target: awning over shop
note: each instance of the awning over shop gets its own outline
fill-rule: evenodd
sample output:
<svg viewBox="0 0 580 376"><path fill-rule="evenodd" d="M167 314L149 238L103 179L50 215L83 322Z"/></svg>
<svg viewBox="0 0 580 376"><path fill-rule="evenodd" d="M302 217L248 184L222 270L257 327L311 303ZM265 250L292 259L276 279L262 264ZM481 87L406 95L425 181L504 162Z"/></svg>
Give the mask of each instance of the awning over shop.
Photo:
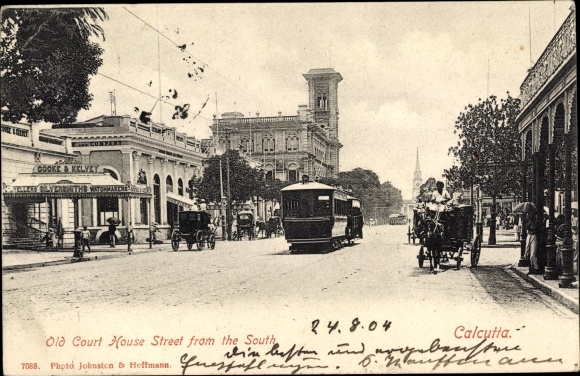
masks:
<svg viewBox="0 0 580 376"><path fill-rule="evenodd" d="M196 209L198 205L194 201L187 198L183 196L181 196L171 192L167 192L166 195L167 201L168 201L177 205L186 207L188 209Z"/></svg>
<svg viewBox="0 0 580 376"><path fill-rule="evenodd" d="M143 185L124 184L114 179L108 174L79 174L21 174L16 178L12 184L3 187L3 195L6 200L18 200L29 199L33 201L56 198L65 199L82 199L104 197L118 197L122 198L139 197L151 198L151 188Z"/></svg>

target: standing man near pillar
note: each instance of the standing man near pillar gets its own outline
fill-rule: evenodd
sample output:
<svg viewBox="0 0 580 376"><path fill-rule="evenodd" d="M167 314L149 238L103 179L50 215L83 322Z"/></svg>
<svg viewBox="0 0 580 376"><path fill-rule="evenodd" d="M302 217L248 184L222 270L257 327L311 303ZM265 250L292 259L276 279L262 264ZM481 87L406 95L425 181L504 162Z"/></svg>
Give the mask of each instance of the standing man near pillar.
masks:
<svg viewBox="0 0 580 376"><path fill-rule="evenodd" d="M527 233L526 252L525 257L529 262L529 274L540 274L537 251L538 249L538 241L537 237L538 231L538 219L536 213L529 213L527 216L527 220L526 227Z"/></svg>

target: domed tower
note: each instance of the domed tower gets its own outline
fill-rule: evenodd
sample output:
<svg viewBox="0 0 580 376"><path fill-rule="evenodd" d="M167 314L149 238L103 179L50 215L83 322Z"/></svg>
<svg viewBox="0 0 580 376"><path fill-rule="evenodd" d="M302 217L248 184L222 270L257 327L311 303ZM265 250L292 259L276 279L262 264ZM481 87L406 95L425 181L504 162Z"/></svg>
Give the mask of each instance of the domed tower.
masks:
<svg viewBox="0 0 580 376"><path fill-rule="evenodd" d="M338 83L343 79L340 73L331 68L324 68L320 69L312 69L307 73L303 75L308 82L309 88L309 108L313 111L315 123L326 130L328 137L332 144L330 147L330 164L332 167L332 173L335 177L339 171L339 151L342 146L339 141L338 136Z"/></svg>
<svg viewBox="0 0 580 376"><path fill-rule="evenodd" d="M420 165L419 160L418 148L417 147L416 166L414 173L412 192L412 200L416 199L420 192L420 187L423 182L422 181Z"/></svg>

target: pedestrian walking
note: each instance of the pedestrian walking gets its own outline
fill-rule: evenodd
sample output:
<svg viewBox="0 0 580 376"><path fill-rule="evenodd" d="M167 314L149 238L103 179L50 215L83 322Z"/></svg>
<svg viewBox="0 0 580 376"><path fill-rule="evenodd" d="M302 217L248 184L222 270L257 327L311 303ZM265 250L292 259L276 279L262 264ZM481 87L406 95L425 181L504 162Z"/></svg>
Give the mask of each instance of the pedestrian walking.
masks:
<svg viewBox="0 0 580 376"><path fill-rule="evenodd" d="M517 243L518 242L520 242L521 238L521 228L520 219L518 216L514 216L513 221L513 230L515 234Z"/></svg>
<svg viewBox="0 0 580 376"><path fill-rule="evenodd" d="M112 221L109 225L108 233L109 232L110 247L115 248L116 234L117 225L113 222Z"/></svg>
<svg viewBox="0 0 580 376"><path fill-rule="evenodd" d="M83 230L81 232L82 250L83 254L85 250L85 245L88 249L88 253L92 252L91 251L90 244L90 232L87 228L87 226L83 226Z"/></svg>

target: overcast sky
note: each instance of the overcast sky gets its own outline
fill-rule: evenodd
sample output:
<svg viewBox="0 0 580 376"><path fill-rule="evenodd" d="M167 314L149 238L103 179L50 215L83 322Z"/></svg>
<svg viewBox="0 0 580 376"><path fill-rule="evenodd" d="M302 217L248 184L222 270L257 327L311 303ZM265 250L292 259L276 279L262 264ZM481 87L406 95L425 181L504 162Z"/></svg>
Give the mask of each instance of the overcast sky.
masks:
<svg viewBox="0 0 580 376"><path fill-rule="evenodd" d="M298 105L308 103L307 81L301 75L313 68L332 67L344 77L339 87L339 136L343 147L340 155L341 171L359 167L374 170L383 182L389 181L403 192L404 199L410 197L417 147L424 179L440 176L452 162L446 150L458 141L453 134L455 120L466 105L493 94L504 98L507 91L517 97L531 60L536 61L570 11L571 1L505 2L431 3L235 4L197 4L105 6L109 19L101 24L105 31L103 64L91 82L92 106L79 114L79 121L110 112L109 92L115 90L117 115L127 114L138 117L133 107L153 111L153 118L197 138L209 138L212 117L216 112L239 111L248 116L259 116L295 115ZM172 121L172 106L155 104L161 88L162 95L179 94L167 101L172 105L190 103L189 118ZM200 66L205 70L196 75L194 69Z"/></svg>

